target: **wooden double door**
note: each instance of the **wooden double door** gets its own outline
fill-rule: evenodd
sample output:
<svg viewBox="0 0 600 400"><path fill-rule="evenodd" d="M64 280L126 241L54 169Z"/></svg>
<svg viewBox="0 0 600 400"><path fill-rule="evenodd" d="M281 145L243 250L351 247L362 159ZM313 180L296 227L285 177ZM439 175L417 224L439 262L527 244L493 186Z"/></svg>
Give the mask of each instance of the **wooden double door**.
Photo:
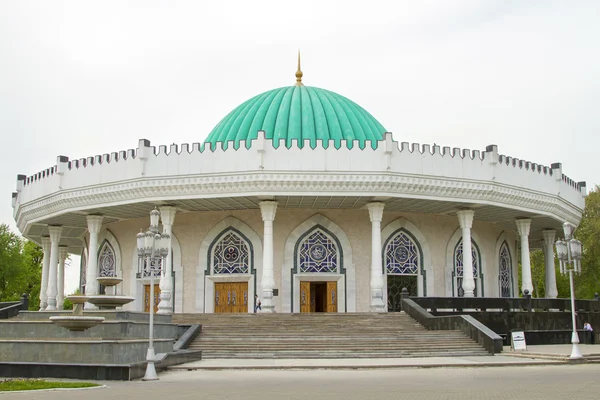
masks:
<svg viewBox="0 0 600 400"><path fill-rule="evenodd" d="M215 313L247 313L249 309L249 301L254 301L249 299L248 288L248 282L219 282L215 284Z"/></svg>
<svg viewBox="0 0 600 400"><path fill-rule="evenodd" d="M150 292L151 286L149 285L144 285L144 312L149 312L150 310ZM158 306L160 302L160 289L159 284L155 284L154 287L154 312L156 313L158 310Z"/></svg>
<svg viewBox="0 0 600 400"><path fill-rule="evenodd" d="M301 313L325 312L330 313L337 312L337 298L338 294L337 289L337 282L333 281L323 282L316 282L300 281L300 309Z"/></svg>

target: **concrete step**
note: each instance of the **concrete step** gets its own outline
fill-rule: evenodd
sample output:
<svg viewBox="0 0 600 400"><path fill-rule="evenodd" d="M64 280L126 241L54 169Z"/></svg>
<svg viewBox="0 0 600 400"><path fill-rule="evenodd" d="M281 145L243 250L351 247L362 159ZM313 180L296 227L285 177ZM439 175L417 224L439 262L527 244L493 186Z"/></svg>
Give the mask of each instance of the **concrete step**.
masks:
<svg viewBox="0 0 600 400"><path fill-rule="evenodd" d="M488 354L483 348L459 331L428 331L407 315L403 313L385 314L364 313L334 314L194 314L174 315L173 322L201 324L202 330L198 337L190 344L189 349L202 350L203 358L235 359L336 358L390 358L471 356Z"/></svg>

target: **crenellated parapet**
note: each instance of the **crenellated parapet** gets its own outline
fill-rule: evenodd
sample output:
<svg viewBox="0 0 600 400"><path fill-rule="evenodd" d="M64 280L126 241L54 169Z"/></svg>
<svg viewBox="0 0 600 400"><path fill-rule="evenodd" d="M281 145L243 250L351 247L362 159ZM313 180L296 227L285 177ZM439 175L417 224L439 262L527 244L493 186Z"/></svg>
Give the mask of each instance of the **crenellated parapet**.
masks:
<svg viewBox="0 0 600 400"><path fill-rule="evenodd" d="M497 146L491 145L482 151L394 141L391 133L386 133L381 141L364 141L272 141L260 130L256 139L234 143L165 145L152 146L149 140L140 139L138 148L74 160L59 155L56 165L31 176L18 175L17 190L13 195L13 205L16 219L39 217L44 213L57 213L69 209L82 209L107 203L131 202L137 199L177 198L211 196L239 196L255 194L290 195L315 192L332 195L367 195L423 198L476 203L493 203L525 209L537 208L560 219L578 222L584 205L585 182L578 183L563 175L561 163L546 166L499 154Z"/></svg>

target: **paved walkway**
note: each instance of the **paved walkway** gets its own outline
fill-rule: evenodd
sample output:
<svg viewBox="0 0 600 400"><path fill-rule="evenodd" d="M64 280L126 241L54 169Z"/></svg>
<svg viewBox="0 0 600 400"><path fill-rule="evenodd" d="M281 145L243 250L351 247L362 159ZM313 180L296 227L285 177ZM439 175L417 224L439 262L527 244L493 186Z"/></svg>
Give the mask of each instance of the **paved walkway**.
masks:
<svg viewBox="0 0 600 400"><path fill-rule="evenodd" d="M537 359L564 359L570 356L572 349L572 345L569 344L559 345L537 345L527 346L527 351L512 352L509 346L505 346L502 354L509 356L529 357L533 357ZM595 345L584 344L579 345L580 351L584 357L600 357L600 345Z"/></svg>
<svg viewBox="0 0 600 400"><path fill-rule="evenodd" d="M392 400L396 399L431 400L545 400L561 399L597 400L600 392L600 364L574 365L559 363L551 366L540 366L485 368L468 368L341 370L199 371L171 371L159 374L160 381L106 382L107 387L103 389L11 394L0 394L0 399L47 400L99 400L116 399L139 400L161 399L176 400L303 400L309 399L328 400Z"/></svg>

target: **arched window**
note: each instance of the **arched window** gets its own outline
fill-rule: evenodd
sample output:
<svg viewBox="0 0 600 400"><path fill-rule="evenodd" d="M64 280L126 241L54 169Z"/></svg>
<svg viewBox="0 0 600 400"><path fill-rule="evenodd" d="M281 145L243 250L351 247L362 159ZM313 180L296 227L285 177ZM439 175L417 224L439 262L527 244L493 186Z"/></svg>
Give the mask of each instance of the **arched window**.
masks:
<svg viewBox="0 0 600 400"><path fill-rule="evenodd" d="M463 243L461 239L455 248L454 255L454 267L455 295L459 297L464 297L464 291L462 287L463 277ZM477 245L473 240L472 243L471 249L473 264L472 262L473 275L475 283L474 296L483 296L483 288L481 284L482 274L480 270L480 263L481 263L479 250Z"/></svg>
<svg viewBox="0 0 600 400"><path fill-rule="evenodd" d="M113 277L117 276L116 271L116 261L114 251L112 247L107 241L105 241L99 253L98 262L98 277Z"/></svg>
<svg viewBox="0 0 600 400"><path fill-rule="evenodd" d="M212 266L214 274L246 274L250 273L250 251L248 243L239 235L233 231L227 231L214 247L212 258Z"/></svg>
<svg viewBox="0 0 600 400"><path fill-rule="evenodd" d="M387 298L388 312L401 311L401 293L403 288L407 289L410 295L415 296L419 294L418 285L418 276L421 272L422 255L420 249L415 241L407 231L400 230L386 242L383 255L384 271L387 276Z"/></svg>
<svg viewBox="0 0 600 400"><path fill-rule="evenodd" d="M500 293L501 297L512 297L513 288L512 277L512 260L508 246L505 241L500 248L499 257L499 269Z"/></svg>
<svg viewBox="0 0 600 400"><path fill-rule="evenodd" d="M297 248L299 273L338 273L338 269L340 262L340 253L334 240L322 230L317 228L302 241Z"/></svg>

